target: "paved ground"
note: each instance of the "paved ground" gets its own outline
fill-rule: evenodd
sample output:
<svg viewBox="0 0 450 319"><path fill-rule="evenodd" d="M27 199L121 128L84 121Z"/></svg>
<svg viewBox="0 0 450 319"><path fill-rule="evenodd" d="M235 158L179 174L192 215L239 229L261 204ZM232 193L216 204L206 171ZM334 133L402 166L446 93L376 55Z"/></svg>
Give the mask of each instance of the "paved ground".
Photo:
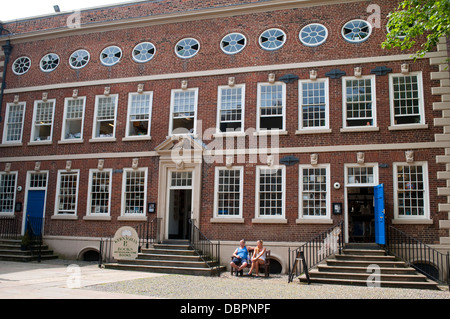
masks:
<svg viewBox="0 0 450 319"><path fill-rule="evenodd" d="M432 300L443 299L450 299L450 293L446 286L440 291L409 289L377 288L343 286L335 285L304 285L296 282L288 284L286 275L274 275L269 278L241 277L231 277L228 272L219 277L205 277L157 274L144 272L126 271L102 269L93 263L80 262L63 260L55 260L38 263L21 263L0 261L0 299L145 299L165 298L174 299L252 299L256 300L279 299L428 299Z"/></svg>

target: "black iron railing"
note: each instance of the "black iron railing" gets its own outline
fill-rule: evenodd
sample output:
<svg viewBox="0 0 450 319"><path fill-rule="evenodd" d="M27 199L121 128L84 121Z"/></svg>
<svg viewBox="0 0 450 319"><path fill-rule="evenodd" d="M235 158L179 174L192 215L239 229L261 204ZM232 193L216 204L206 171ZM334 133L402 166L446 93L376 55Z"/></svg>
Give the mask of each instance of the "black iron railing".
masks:
<svg viewBox="0 0 450 319"><path fill-rule="evenodd" d="M150 245L157 242L160 228L161 218L154 218L136 226L135 229L138 235L139 241L138 252L142 252L142 248L149 248ZM105 263L111 262L113 257L112 256L113 236L100 238L99 255L99 268Z"/></svg>
<svg viewBox="0 0 450 319"><path fill-rule="evenodd" d="M309 281L309 276L308 271L315 266L330 256L337 253L341 254L344 242L343 233L343 220L337 225L332 227L296 249L292 250L289 247L288 262L289 267L288 272L288 282L292 282L293 278L301 274L305 273L308 283Z"/></svg>
<svg viewBox="0 0 450 319"><path fill-rule="evenodd" d="M37 262L41 262L42 251L43 239L42 233L43 223L43 217L32 217L27 215L26 220L25 228L25 232L22 240L23 244L25 242L28 246L33 256L37 254Z"/></svg>
<svg viewBox="0 0 450 319"><path fill-rule="evenodd" d="M190 236L189 243L191 247L205 263L205 264L219 276L220 276L220 241L216 244L214 243L205 236L194 223L195 222L189 218L190 230Z"/></svg>
<svg viewBox="0 0 450 319"><path fill-rule="evenodd" d="M3 239L11 239L16 240L20 239L20 232L21 234L19 220L14 216L8 217L10 216L3 216L5 217L0 217L0 238Z"/></svg>
<svg viewBox="0 0 450 319"><path fill-rule="evenodd" d="M388 254L393 255L402 260L432 280L436 281L438 283L450 286L450 253L448 252L445 254L440 252L390 225L387 228L387 235L386 250Z"/></svg>

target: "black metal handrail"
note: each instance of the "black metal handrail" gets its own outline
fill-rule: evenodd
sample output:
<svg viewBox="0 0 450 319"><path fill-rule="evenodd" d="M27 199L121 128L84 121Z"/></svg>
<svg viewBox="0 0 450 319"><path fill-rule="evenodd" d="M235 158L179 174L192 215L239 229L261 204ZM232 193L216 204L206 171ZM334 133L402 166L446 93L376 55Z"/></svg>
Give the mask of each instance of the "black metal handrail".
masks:
<svg viewBox="0 0 450 319"><path fill-rule="evenodd" d="M189 223L191 227L190 231L190 235L189 242L191 248L192 248L211 270L215 271L218 276L220 276L220 241L216 244L214 243L205 236L194 223L194 221L189 218Z"/></svg>
<svg viewBox="0 0 450 319"><path fill-rule="evenodd" d="M344 242L343 235L343 220L337 225L332 227L294 250L288 249L288 263L289 267L288 272L288 282L292 282L293 278L303 273L306 275L309 284L309 276L308 271L315 266L330 256L337 253L341 254Z"/></svg>
<svg viewBox="0 0 450 319"><path fill-rule="evenodd" d="M42 233L43 223L43 217L33 217L26 215L26 228L25 232L24 237L28 237L29 244L29 248L33 256L36 252L38 257L37 262L41 262L42 251L43 239Z"/></svg>
<svg viewBox="0 0 450 319"><path fill-rule="evenodd" d="M387 253L395 256L404 261L412 267L429 278L441 284L445 284L450 286L450 254L448 251L446 254L442 253L394 227L388 224L387 229L387 238L386 247Z"/></svg>
<svg viewBox="0 0 450 319"><path fill-rule="evenodd" d="M3 239L11 239L16 240L20 239L20 224L18 219L13 216L2 216L4 217L0 217L0 238Z"/></svg>

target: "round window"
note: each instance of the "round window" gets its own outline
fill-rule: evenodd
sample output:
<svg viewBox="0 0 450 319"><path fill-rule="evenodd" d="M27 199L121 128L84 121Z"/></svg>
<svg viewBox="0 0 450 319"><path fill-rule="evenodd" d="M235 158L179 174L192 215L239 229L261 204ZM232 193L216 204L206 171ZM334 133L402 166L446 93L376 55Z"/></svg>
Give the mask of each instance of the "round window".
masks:
<svg viewBox="0 0 450 319"><path fill-rule="evenodd" d="M235 54L243 50L246 45L246 39L244 35L240 33L231 33L227 35L221 40L220 46L223 52L229 54Z"/></svg>
<svg viewBox="0 0 450 319"><path fill-rule="evenodd" d="M321 25L322 24L313 23L303 27L299 34L299 38L300 40L304 45L312 47L321 45L325 42L328 36L328 31L325 26Z"/></svg>
<svg viewBox="0 0 450 319"><path fill-rule="evenodd" d="M200 44L196 39L190 38L186 38L181 40L176 44L175 48L175 52L178 57L183 58L190 58L196 55L198 52L200 48Z"/></svg>
<svg viewBox="0 0 450 319"><path fill-rule="evenodd" d="M134 61L141 63L144 63L150 61L154 56L156 49L154 45L152 43L148 42L142 42L135 46L132 52L132 56Z"/></svg>
<svg viewBox="0 0 450 319"><path fill-rule="evenodd" d="M31 61L29 57L24 56L18 58L13 62L12 69L14 74L19 75L25 74L25 73L29 71L31 65Z"/></svg>
<svg viewBox="0 0 450 319"><path fill-rule="evenodd" d="M46 55L40 60L40 67L43 72L50 72L56 69L58 66L60 62L60 59L58 55L53 53L50 53Z"/></svg>
<svg viewBox="0 0 450 319"><path fill-rule="evenodd" d="M275 29L270 29L263 32L259 38L259 43L262 48L266 50L276 50L282 47L284 44L286 40L286 35L282 30L274 28Z"/></svg>
<svg viewBox="0 0 450 319"><path fill-rule="evenodd" d="M347 42L355 43L359 43L367 40L371 34L372 30L371 25L367 21L363 20L356 19L348 22L343 26L342 31L342 35Z"/></svg>
<svg viewBox="0 0 450 319"><path fill-rule="evenodd" d="M101 63L106 66L111 66L116 64L121 60L122 56L122 51L119 47L115 46L111 46L106 48L101 52L100 57Z"/></svg>
<svg viewBox="0 0 450 319"><path fill-rule="evenodd" d="M88 63L90 59L90 55L88 51L83 49L81 49L72 53L69 59L69 63L72 68L76 69L80 69L86 66Z"/></svg>

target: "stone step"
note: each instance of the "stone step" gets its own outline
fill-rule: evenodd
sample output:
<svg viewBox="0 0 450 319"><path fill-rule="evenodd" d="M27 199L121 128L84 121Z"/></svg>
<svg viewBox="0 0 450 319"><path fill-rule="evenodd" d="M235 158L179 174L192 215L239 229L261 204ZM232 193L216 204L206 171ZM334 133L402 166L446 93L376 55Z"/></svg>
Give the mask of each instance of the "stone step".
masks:
<svg viewBox="0 0 450 319"><path fill-rule="evenodd" d="M434 282L427 280L428 281L420 282L398 281L380 281L377 283L372 282L374 281L369 282L369 285L376 286L382 287L399 288L420 289L424 289L439 290L438 285ZM311 283L324 284L350 285L363 286L368 286L368 280L363 280L353 279L353 280L333 278L313 278L309 280ZM307 282L304 274L299 277L300 282L305 283Z"/></svg>
<svg viewBox="0 0 450 319"><path fill-rule="evenodd" d="M362 267L367 267L373 264L379 265L377 266L382 267L389 267L393 268L397 267L404 268L405 266L404 262L394 260L384 261L376 260L378 261L370 260L352 260L332 259L331 258L327 260L327 264L331 266L341 266Z"/></svg>
<svg viewBox="0 0 450 319"><path fill-rule="evenodd" d="M390 261L395 261L396 257L395 256L383 255L376 255L356 254L343 254L341 255L337 254L333 257L337 260L356 261L369 261L374 262L381 261L379 262Z"/></svg>
<svg viewBox="0 0 450 319"><path fill-rule="evenodd" d="M184 260L188 261L197 261L201 260L200 256L196 255L185 255L161 254L141 253L139 253L137 259L148 260L159 260L180 261Z"/></svg>
<svg viewBox="0 0 450 319"><path fill-rule="evenodd" d="M105 268L114 269L127 270L142 271L146 271L158 273L180 274L189 275L199 275L208 276L217 275L218 272L226 271L226 268L222 266L215 269L213 269L202 267L197 268L193 267L185 267L165 266L143 265L138 265L122 263L108 263L110 264L105 264Z"/></svg>
<svg viewBox="0 0 450 319"><path fill-rule="evenodd" d="M385 256L386 254L385 250L381 249L360 249L344 248L342 251L344 255L364 255L369 256L367 255L378 256Z"/></svg>
<svg viewBox="0 0 450 319"><path fill-rule="evenodd" d="M136 259L134 260L120 261L117 263L122 264L142 265L147 266L162 266L175 267L198 268L208 268L208 267L203 260L196 261L182 260L152 260L140 259Z"/></svg>
<svg viewBox="0 0 450 319"><path fill-rule="evenodd" d="M172 255L197 255L195 251L191 249L169 249L143 248L141 253L146 254L153 254Z"/></svg>
<svg viewBox="0 0 450 319"><path fill-rule="evenodd" d="M330 272L340 272L363 273L368 274L368 267L348 266L332 266L325 264L320 264L316 267L319 271ZM380 267L379 269L381 274L415 274L416 270L411 267Z"/></svg>
<svg viewBox="0 0 450 319"><path fill-rule="evenodd" d="M356 280L360 280L377 279L383 281L397 281L422 282L427 281L426 276L419 274L384 274L382 273L378 275L372 272L368 273L341 272L329 272L321 271L314 269L309 272L310 278L328 278L339 279Z"/></svg>

